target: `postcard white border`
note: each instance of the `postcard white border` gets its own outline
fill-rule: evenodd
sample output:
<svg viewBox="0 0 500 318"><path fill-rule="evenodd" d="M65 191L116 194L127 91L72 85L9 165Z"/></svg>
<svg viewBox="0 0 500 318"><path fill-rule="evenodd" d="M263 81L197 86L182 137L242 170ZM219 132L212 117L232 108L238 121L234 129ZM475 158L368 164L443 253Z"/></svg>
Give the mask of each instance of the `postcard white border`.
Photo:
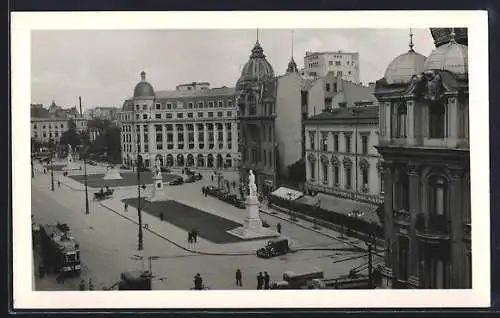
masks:
<svg viewBox="0 0 500 318"><path fill-rule="evenodd" d="M415 308L434 307L485 307L490 305L490 266L489 147L488 54L488 34L487 11L409 11L317 12L284 11L280 12L88 12L84 13L62 12L17 12L11 14L12 103L13 203L13 260L14 308L59 308L68 309L91 308L322 308L411 307ZM203 292L175 291L127 292L35 292L31 290L31 263L25 260L31 259L31 226L30 213L31 199L26 192L30 183L30 111L30 30L45 29L58 30L77 29L183 29L308 28L426 28L431 27L469 27L470 127L471 161L473 289L465 291L455 290L403 290L335 291L314 290L300 291L217 291Z"/></svg>

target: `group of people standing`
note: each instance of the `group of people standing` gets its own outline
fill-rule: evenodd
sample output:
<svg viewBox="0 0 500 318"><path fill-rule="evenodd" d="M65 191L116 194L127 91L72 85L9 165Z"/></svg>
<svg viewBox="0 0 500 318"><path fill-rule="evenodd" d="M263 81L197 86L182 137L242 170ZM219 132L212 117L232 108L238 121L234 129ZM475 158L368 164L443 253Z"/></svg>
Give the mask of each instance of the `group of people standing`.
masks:
<svg viewBox="0 0 500 318"><path fill-rule="evenodd" d="M197 230L193 230L188 233L188 243L195 243L197 242L197 238L198 234Z"/></svg>
<svg viewBox="0 0 500 318"><path fill-rule="evenodd" d="M270 276L266 270L263 275L261 271L257 276L257 288L255 289L270 289ZM236 281L236 285L241 287L242 285L242 273L239 267L236 271L235 277Z"/></svg>

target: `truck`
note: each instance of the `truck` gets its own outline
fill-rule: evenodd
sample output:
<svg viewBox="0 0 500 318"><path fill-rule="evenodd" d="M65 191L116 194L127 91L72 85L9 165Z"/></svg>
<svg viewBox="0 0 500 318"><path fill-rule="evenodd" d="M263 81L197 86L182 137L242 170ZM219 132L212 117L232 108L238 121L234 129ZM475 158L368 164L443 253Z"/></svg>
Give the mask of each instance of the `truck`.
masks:
<svg viewBox="0 0 500 318"><path fill-rule="evenodd" d="M136 269L132 269L121 273L120 278L118 285L118 290L152 290L151 286L152 276L150 272Z"/></svg>
<svg viewBox="0 0 500 318"><path fill-rule="evenodd" d="M272 289L312 289L312 284L313 280L318 279L323 279L324 274L322 270L318 268L313 266L311 269L298 272L294 271L285 271L283 274L283 281L274 282L271 286Z"/></svg>
<svg viewBox="0 0 500 318"><path fill-rule="evenodd" d="M283 238L278 238L280 239L269 240L266 245L266 246L257 250L257 256L261 258L270 258L276 256L287 254L290 250L289 244L287 239Z"/></svg>
<svg viewBox="0 0 500 318"><path fill-rule="evenodd" d="M365 276L360 276L358 277L344 277L333 279L314 279L312 282L312 289L373 289L375 288L370 281L369 277Z"/></svg>
<svg viewBox="0 0 500 318"><path fill-rule="evenodd" d="M39 226L39 236L42 259L46 271L50 272L68 274L79 274L81 269L79 244L72 234L67 224L58 223L55 225L44 224Z"/></svg>

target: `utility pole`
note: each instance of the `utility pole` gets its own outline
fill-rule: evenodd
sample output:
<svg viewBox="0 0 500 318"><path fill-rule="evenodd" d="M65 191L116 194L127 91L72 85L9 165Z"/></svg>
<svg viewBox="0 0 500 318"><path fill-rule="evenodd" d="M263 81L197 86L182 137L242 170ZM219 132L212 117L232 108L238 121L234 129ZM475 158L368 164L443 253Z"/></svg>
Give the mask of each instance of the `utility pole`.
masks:
<svg viewBox="0 0 500 318"><path fill-rule="evenodd" d="M142 224L141 201L141 194L140 175L142 164L142 158L140 155L139 146L140 148L140 140L137 134L141 132L134 129L135 133L135 137L137 138L136 143L136 158L137 180L137 197L138 197L137 201L138 223L138 250L141 251L143 250L143 234ZM135 107L134 109L134 117L135 115ZM137 126L138 125L134 125L134 128Z"/></svg>
<svg viewBox="0 0 500 318"><path fill-rule="evenodd" d="M33 157L31 157L31 177L34 178L34 168Z"/></svg>
<svg viewBox="0 0 500 318"><path fill-rule="evenodd" d="M355 200L358 196L358 116L357 118L358 113L358 109L357 109L355 105L353 109L356 119L355 120L355 190L354 194L355 196Z"/></svg>
<svg viewBox="0 0 500 318"><path fill-rule="evenodd" d="M373 234L369 234L369 237L367 241L368 249L368 272L369 284L369 288L373 288L374 284L373 283L373 248L374 238L375 238Z"/></svg>
<svg viewBox="0 0 500 318"><path fill-rule="evenodd" d="M78 97L79 101L79 106L80 112L80 116L83 117L82 108L81 100L81 96Z"/></svg>

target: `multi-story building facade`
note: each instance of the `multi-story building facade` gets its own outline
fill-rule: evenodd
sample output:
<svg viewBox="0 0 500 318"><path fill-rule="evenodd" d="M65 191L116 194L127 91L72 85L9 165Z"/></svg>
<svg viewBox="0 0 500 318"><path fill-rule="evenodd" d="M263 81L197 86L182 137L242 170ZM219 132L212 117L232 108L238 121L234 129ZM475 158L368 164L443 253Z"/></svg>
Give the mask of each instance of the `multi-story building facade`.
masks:
<svg viewBox="0 0 500 318"><path fill-rule="evenodd" d="M223 87L219 88L210 88L209 83L193 83L180 85L173 91L159 91L155 92L152 85L146 81L146 73L141 72L141 80L135 87L133 97L126 100L119 115L121 131L122 158L125 165L132 165L140 154L146 167L152 167L157 157L163 166L178 167L195 167L199 169L232 169L238 167L240 158L238 150L238 131L237 112L234 88Z"/></svg>
<svg viewBox="0 0 500 318"><path fill-rule="evenodd" d="M355 52L349 52L337 51L335 52L330 51L326 52L306 52L304 59L304 68L302 71L304 76L311 77L325 77L329 72L333 72L335 75L339 75L344 80L356 83L360 83L359 57L359 53Z"/></svg>
<svg viewBox="0 0 500 318"><path fill-rule="evenodd" d="M267 60L258 40L252 49L249 61L244 65L241 75L236 84L237 102L239 111L240 137L241 162L240 173L242 184L246 184L249 170L254 170L258 191L265 194L272 190L276 184L277 170L277 142L274 123L276 118L276 82L271 64Z"/></svg>
<svg viewBox="0 0 500 318"><path fill-rule="evenodd" d="M443 34L443 30L436 32L435 28L432 33L438 45L428 58L414 51L412 40L409 51L395 58L389 65L383 78L376 82L376 94L380 108L380 130L378 150L383 157L385 194L385 265L383 273L387 285L396 288L472 288L471 265L471 242L469 122L468 79L468 47L455 41L453 28L445 39L436 39L435 34Z"/></svg>
<svg viewBox="0 0 500 318"><path fill-rule="evenodd" d="M324 112L305 120L306 140L306 187L309 193L315 193L319 192L335 196L372 204L376 206L383 202L384 180L381 168L382 164L380 155L375 147L378 143L378 106L354 106L347 108L339 108L329 112Z"/></svg>
<svg viewBox="0 0 500 318"><path fill-rule="evenodd" d="M65 116L65 110L61 108L56 112L51 113L40 104L31 104L31 138L43 143L48 142L51 140L58 143L63 133L69 129L70 120L74 123L77 132L84 132L87 128L87 120L80 117L71 117ZM52 104L52 109L54 109L55 103Z"/></svg>

